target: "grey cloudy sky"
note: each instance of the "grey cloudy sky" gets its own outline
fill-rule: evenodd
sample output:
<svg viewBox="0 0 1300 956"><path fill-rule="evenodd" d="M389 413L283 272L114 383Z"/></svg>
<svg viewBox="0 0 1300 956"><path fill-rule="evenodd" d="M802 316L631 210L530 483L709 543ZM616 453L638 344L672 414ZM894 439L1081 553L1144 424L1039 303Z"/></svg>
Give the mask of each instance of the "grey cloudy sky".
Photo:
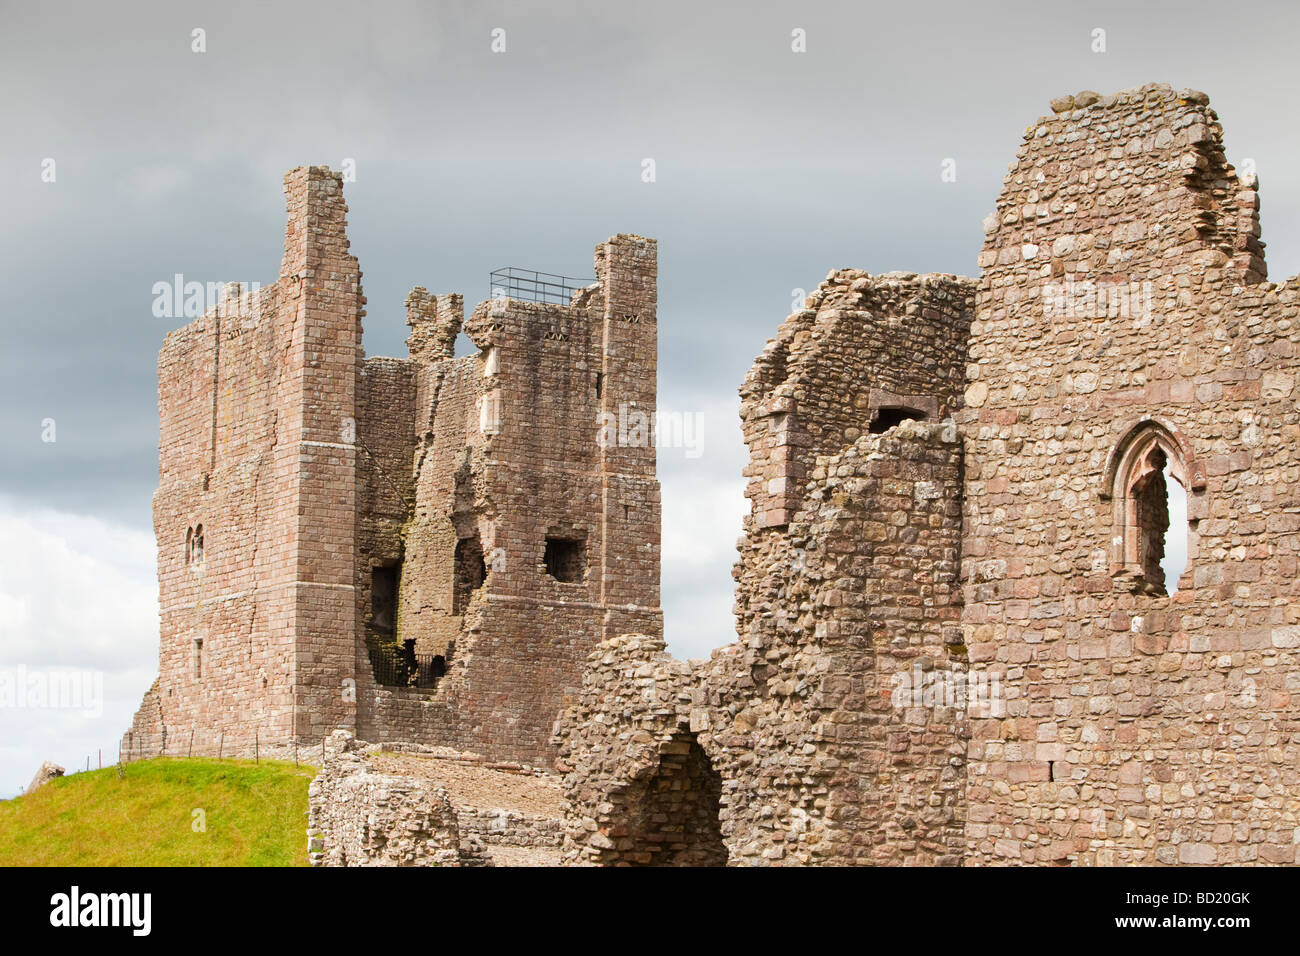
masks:
<svg viewBox="0 0 1300 956"><path fill-rule="evenodd" d="M346 186L352 239L369 301L365 340L368 354L404 355L404 296L414 284L486 298L489 270L507 264L585 277L595 243L616 232L637 232L660 240L660 406L706 415L701 456L661 451L665 509L664 603L671 649L692 656L731 640L731 563L739 527L742 450L734 396L745 371L791 306L794 288L812 289L831 267L974 273L982 226L1025 127L1047 111L1050 97L1087 88L1108 92L1154 80L1206 90L1224 122L1230 160L1254 159L1262 183L1263 225L1274 279L1296 274L1299 258L1295 43L1300 10L1258 2L1236 12L1220 3L651 3L316 3L0 4L0 313L5 345L0 354L0 668L86 664L104 670L107 696L102 716L0 712L0 796L13 792L46 756L74 764L99 745L111 751L156 667L150 499L156 478L155 352L174 321L152 316L152 286L177 274L201 281L275 281L283 232L282 172L296 164L356 162L357 181ZM791 52L792 29L806 30L807 53ZM190 52L193 29L206 30L206 53ZM505 29L506 52L490 52L492 29ZM657 182L641 182L642 159L655 159ZM57 442L41 442L43 419L56 419ZM956 160L957 181L941 182L941 163ZM56 182L41 181L44 159L55 159ZM1106 52L1092 52L1095 28L1105 29Z"/></svg>

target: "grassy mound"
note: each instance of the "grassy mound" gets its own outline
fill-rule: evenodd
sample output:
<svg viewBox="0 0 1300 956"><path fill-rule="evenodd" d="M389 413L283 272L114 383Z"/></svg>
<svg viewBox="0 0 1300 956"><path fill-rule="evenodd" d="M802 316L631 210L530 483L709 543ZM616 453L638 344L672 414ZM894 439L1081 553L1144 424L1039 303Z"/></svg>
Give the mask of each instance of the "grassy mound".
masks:
<svg viewBox="0 0 1300 956"><path fill-rule="evenodd" d="M120 778L117 767L78 773L52 781L30 795L0 803L0 866L306 866L307 787L316 770L287 763L200 759L160 758L126 765Z"/></svg>

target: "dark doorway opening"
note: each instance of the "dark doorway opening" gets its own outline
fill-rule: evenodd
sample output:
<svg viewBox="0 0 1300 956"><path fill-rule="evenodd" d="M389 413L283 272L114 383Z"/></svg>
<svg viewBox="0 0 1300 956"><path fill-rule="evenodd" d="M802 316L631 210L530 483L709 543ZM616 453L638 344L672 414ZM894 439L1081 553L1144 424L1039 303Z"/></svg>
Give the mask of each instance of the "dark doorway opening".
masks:
<svg viewBox="0 0 1300 956"><path fill-rule="evenodd" d="M721 866L727 864L728 854L722 839L719 816L722 787L721 779L693 734L681 731L661 747L659 764L644 777L611 798L615 808L612 832L619 834L611 862L644 866Z"/></svg>
<svg viewBox="0 0 1300 956"><path fill-rule="evenodd" d="M400 582L401 564L397 563L372 568L371 587L371 618L370 625L373 630L384 635L393 635L396 629L397 603Z"/></svg>

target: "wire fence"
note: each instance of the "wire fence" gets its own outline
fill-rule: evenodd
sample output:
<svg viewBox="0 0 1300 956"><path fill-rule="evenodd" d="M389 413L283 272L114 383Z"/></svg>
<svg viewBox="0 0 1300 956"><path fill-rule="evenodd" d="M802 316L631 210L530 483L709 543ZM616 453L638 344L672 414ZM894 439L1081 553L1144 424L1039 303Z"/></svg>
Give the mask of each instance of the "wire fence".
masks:
<svg viewBox="0 0 1300 956"><path fill-rule="evenodd" d="M290 734L277 735L276 741L267 741L258 730L241 733L206 728L170 729L163 727L150 731L129 731L122 736L116 755L99 748L75 766L65 768L65 774L116 767L121 776L125 764L161 756L251 760L276 760L318 766L324 759L324 742L307 745L295 741L283 742ZM448 669L444 655L414 653L412 649L400 646L371 644L367 649L375 683L382 687L432 690Z"/></svg>
<svg viewBox="0 0 1300 956"><path fill-rule="evenodd" d="M322 758L322 744L302 744L290 739L291 735L284 733L268 741L259 730L241 733L191 727L183 730L128 731L120 741L119 765L160 756L253 760L274 760L318 765Z"/></svg>

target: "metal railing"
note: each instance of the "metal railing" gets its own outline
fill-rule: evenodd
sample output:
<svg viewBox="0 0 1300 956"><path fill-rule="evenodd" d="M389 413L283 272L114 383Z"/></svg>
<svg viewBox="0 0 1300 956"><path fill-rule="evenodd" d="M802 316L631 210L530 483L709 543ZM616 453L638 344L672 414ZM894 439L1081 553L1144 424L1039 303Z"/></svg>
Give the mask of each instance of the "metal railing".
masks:
<svg viewBox="0 0 1300 956"><path fill-rule="evenodd" d="M493 299L506 298L543 304L569 305L575 292L593 284L596 280L569 277L509 267L494 270L490 275L491 289L490 294Z"/></svg>
<svg viewBox="0 0 1300 956"><path fill-rule="evenodd" d="M368 649L374 678L379 685L428 689L434 688L438 680L446 671L446 661L443 655L416 654L388 645L371 644Z"/></svg>

